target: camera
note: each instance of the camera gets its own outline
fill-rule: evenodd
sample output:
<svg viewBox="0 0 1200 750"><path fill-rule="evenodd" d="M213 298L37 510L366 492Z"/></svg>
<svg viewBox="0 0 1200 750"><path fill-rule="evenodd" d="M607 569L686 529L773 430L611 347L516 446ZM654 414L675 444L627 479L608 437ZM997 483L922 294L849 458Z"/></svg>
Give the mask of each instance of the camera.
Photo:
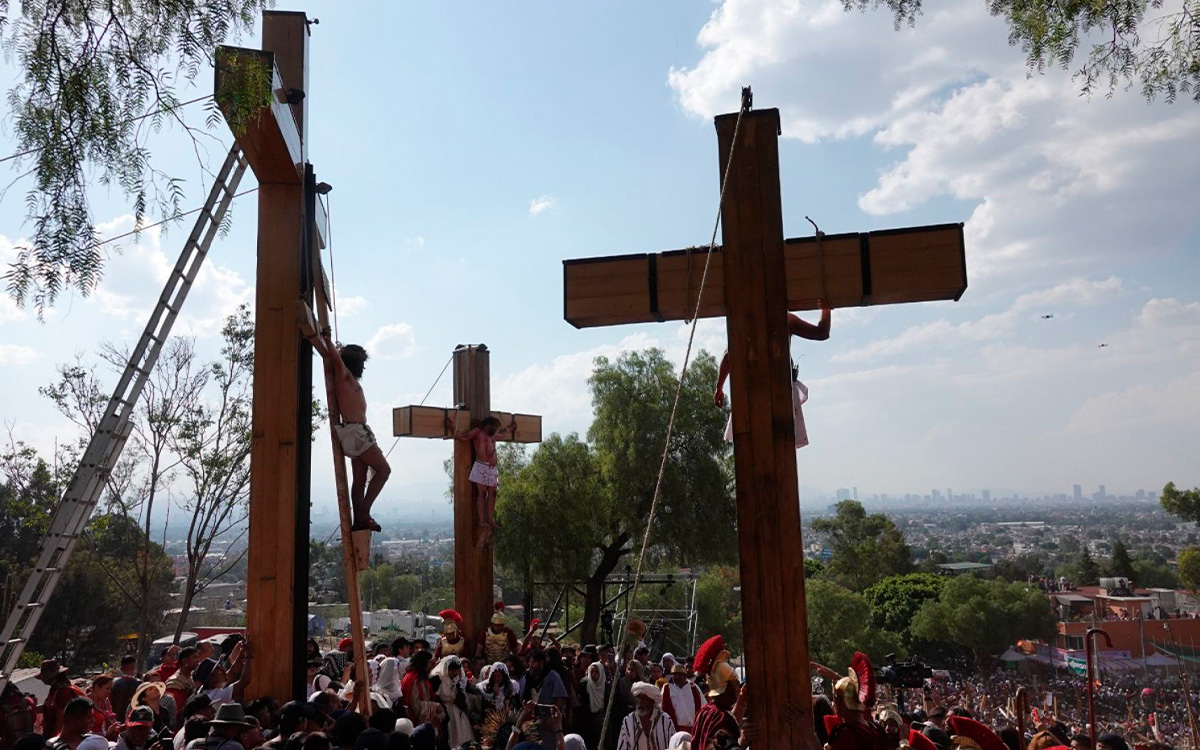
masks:
<svg viewBox="0 0 1200 750"><path fill-rule="evenodd" d="M886 658L887 666L879 669L878 679L885 684L900 688L920 688L924 686L925 680L932 677L933 670L922 662L914 659L902 662L895 662L895 654L888 654Z"/></svg>

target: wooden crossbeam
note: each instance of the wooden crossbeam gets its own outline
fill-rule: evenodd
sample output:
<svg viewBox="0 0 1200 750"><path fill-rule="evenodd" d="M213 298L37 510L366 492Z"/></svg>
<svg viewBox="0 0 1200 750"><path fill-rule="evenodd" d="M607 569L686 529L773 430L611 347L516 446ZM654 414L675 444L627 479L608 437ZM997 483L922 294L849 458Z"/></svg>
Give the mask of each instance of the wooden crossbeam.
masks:
<svg viewBox="0 0 1200 750"><path fill-rule="evenodd" d="M834 308L940 300L957 300L967 288L965 252L961 223L823 236L818 246L817 237L786 239L784 246L789 311L818 309L821 298ZM686 319L694 313L708 247L668 252L566 260L564 264L564 317L577 328ZM723 256L719 247L711 260L698 317L721 317L727 315L724 294L725 276Z"/></svg>
<svg viewBox="0 0 1200 750"><path fill-rule="evenodd" d="M393 409L393 436L435 439L450 439L452 435L446 425L447 418L453 421L457 416L460 423L460 430L465 430L470 417L466 410L431 406L411 405ZM502 427L506 427L512 423L515 417L517 428L511 436L498 437L499 441L522 443L540 443L542 439L542 416L536 415L490 411L490 415L499 420Z"/></svg>
<svg viewBox="0 0 1200 750"><path fill-rule="evenodd" d="M246 131L237 135L239 144L259 182L301 184L304 178L304 157L300 131L290 106L280 98L286 90L273 56L269 51L221 45L217 48L215 72L216 76L215 89L217 106L228 119L235 116L233 99L221 94L238 86L230 78L247 76L251 64L268 69L271 83L271 104L246 122Z"/></svg>

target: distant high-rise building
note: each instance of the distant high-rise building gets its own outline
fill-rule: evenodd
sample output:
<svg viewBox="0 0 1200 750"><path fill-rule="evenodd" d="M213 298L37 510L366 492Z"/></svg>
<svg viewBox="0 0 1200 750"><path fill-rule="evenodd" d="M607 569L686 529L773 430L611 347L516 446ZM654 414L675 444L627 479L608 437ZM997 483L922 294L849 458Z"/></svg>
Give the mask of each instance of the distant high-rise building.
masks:
<svg viewBox="0 0 1200 750"><path fill-rule="evenodd" d="M1146 495L1146 491L1143 489L1138 489L1136 493L1136 499L1141 500L1145 499Z"/></svg>
<svg viewBox="0 0 1200 750"><path fill-rule="evenodd" d="M1083 499L1082 488L1080 484L1074 484L1073 487L1074 498L1076 501L1080 501Z"/></svg>
<svg viewBox="0 0 1200 750"><path fill-rule="evenodd" d="M991 503L991 494L990 490L986 489L982 491L982 499L984 503Z"/></svg>
<svg viewBox="0 0 1200 750"><path fill-rule="evenodd" d="M954 500L954 494L952 489L948 488L946 492L946 502L951 504Z"/></svg>
<svg viewBox="0 0 1200 750"><path fill-rule="evenodd" d="M931 492L930 498L933 503L941 502L942 498L942 493L936 489L932 489Z"/></svg>
<svg viewBox="0 0 1200 750"><path fill-rule="evenodd" d="M839 502L850 499L850 490L847 488L838 488L836 491L835 500Z"/></svg>
<svg viewBox="0 0 1200 750"><path fill-rule="evenodd" d="M859 499L858 492L858 488L853 486L852 490L853 494L853 499L856 501L860 500Z"/></svg>
<svg viewBox="0 0 1200 750"><path fill-rule="evenodd" d="M1107 499L1106 487L1104 484L1099 485L1098 494L1100 499Z"/></svg>

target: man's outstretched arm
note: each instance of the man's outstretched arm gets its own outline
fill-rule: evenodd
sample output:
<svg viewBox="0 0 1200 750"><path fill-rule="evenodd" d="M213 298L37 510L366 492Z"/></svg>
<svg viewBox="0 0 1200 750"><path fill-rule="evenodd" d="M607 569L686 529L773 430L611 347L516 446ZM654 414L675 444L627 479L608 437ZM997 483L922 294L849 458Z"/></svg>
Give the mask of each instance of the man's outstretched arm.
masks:
<svg viewBox="0 0 1200 750"><path fill-rule="evenodd" d="M730 370L728 350L723 355L719 365L718 374L714 395L714 402L717 407L723 408L725 404L725 400L724 387L729 375Z"/></svg>
<svg viewBox="0 0 1200 750"><path fill-rule="evenodd" d="M815 326L804 321L794 314L789 313L789 334L809 340L823 341L829 339L831 323L831 311L827 304L823 302L820 322Z"/></svg>

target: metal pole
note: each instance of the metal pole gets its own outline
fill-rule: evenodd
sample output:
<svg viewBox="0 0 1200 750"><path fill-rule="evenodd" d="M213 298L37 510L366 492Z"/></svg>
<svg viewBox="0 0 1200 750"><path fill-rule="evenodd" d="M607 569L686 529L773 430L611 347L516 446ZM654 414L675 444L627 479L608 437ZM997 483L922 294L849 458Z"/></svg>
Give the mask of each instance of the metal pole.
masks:
<svg viewBox="0 0 1200 750"><path fill-rule="evenodd" d="M1089 735L1092 747L1096 746L1097 729L1096 725L1094 699L1095 688L1094 679L1094 667L1093 663L1095 650L1094 639L1095 635L1103 635L1107 645L1111 650L1113 646L1110 635L1104 629L1092 628L1085 633L1085 652L1087 687L1089 719Z"/></svg>

